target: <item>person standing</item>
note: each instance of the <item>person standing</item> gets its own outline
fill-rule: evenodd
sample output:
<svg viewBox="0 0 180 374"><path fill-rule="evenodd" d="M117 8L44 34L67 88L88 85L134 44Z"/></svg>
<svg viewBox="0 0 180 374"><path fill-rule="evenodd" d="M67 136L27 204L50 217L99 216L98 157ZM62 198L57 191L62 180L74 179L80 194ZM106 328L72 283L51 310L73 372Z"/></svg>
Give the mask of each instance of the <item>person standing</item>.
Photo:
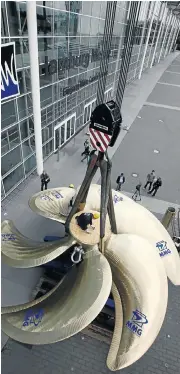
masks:
<svg viewBox="0 0 180 374"><path fill-rule="evenodd" d="M83 156L84 154L84 158L80 161L83 162L86 158L87 160L87 164L89 161L90 151L90 147L89 143L85 145L85 144L84 142L85 148L85 149L83 153L80 155Z"/></svg>
<svg viewBox="0 0 180 374"><path fill-rule="evenodd" d="M84 143L84 150L81 154L81 156L85 155L86 154L86 150L90 148L90 144L88 139L86 139Z"/></svg>
<svg viewBox="0 0 180 374"><path fill-rule="evenodd" d="M125 178L124 173L121 173L117 178L116 182L117 184L116 191L121 191L122 184L126 183L125 182Z"/></svg>
<svg viewBox="0 0 180 374"><path fill-rule="evenodd" d="M141 201L141 188L142 184L140 181L139 183L136 187L136 189L132 197L132 198L135 202L136 200L137 202L138 196L139 198L138 202L139 201Z"/></svg>
<svg viewBox="0 0 180 374"><path fill-rule="evenodd" d="M50 177L49 176L46 172L47 171L42 171L44 172L40 175L41 183L41 191L43 191L45 186L45 191L46 189L47 191L47 186L50 181Z"/></svg>
<svg viewBox="0 0 180 374"><path fill-rule="evenodd" d="M148 192L148 194L152 194L152 196L155 196L158 190L162 185L162 181L160 177L156 178L158 179L153 183L152 189Z"/></svg>
<svg viewBox="0 0 180 374"><path fill-rule="evenodd" d="M84 144L85 149L88 145L89 147L89 139L86 139L84 143Z"/></svg>
<svg viewBox="0 0 180 374"><path fill-rule="evenodd" d="M180 252L180 237L174 236L173 239L175 245L178 252L179 254Z"/></svg>
<svg viewBox="0 0 180 374"><path fill-rule="evenodd" d="M72 208L73 204L74 195L70 200L68 207L71 208ZM74 184L71 184L70 183L69 188L74 189L75 189Z"/></svg>
<svg viewBox="0 0 180 374"><path fill-rule="evenodd" d="M144 185L144 189L149 186L148 191L150 191L155 178L155 170L152 170L152 172L147 174L146 184Z"/></svg>

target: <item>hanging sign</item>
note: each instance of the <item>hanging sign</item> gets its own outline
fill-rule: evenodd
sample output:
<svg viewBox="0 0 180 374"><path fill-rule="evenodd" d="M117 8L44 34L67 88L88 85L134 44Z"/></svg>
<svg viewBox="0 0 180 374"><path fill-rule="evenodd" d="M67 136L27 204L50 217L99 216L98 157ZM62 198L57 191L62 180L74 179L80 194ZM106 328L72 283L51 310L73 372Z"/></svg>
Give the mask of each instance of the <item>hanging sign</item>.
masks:
<svg viewBox="0 0 180 374"><path fill-rule="evenodd" d="M15 42L11 42L3 45L1 45L1 101L14 97L20 94L17 73L16 65L15 52Z"/></svg>

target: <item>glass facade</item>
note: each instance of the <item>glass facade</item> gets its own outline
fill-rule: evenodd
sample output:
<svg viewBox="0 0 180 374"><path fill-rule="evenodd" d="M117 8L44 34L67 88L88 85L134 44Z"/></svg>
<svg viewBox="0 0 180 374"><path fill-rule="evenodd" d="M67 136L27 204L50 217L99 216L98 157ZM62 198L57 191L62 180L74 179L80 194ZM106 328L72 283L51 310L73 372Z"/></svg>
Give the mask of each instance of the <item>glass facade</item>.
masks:
<svg viewBox="0 0 180 374"><path fill-rule="evenodd" d="M107 1L86 2L80 1L36 1L40 85L41 119L43 150L43 157L45 161L59 146L63 146L89 119L96 102L97 89L106 13ZM3 101L1 107L1 128L2 172L1 193L3 199L36 168L34 127L31 85L26 2L1 1L1 43L5 44L14 41L16 48L16 62L20 92L19 97ZM179 26L174 17L164 3L157 2L154 10L154 2L140 2L133 47L127 79L127 84L138 77L144 52L145 56L143 70L147 69L153 63L157 63L160 58L164 58L170 51L175 33ZM120 0L117 4L106 81L105 100L115 97L123 53L130 2Z"/></svg>

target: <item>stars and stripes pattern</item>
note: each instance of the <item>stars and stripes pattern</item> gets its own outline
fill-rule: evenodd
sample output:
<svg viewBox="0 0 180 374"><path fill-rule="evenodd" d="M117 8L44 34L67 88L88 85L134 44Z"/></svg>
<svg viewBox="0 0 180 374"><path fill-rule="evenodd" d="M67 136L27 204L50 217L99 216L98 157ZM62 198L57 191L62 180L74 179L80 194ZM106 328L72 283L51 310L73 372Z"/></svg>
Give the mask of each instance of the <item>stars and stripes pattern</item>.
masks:
<svg viewBox="0 0 180 374"><path fill-rule="evenodd" d="M95 130L92 128L89 129L90 135L90 141L93 148L98 150L99 151L104 153L108 147L112 136L105 133L100 132L102 131Z"/></svg>

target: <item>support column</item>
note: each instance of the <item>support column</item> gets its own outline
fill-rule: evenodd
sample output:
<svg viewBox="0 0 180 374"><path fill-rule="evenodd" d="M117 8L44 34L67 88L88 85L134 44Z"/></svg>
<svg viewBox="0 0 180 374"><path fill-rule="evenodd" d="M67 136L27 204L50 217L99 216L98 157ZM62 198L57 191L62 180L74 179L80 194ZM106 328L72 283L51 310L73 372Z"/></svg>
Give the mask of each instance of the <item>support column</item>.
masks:
<svg viewBox="0 0 180 374"><path fill-rule="evenodd" d="M169 25L171 18L172 12L170 12L168 20L166 27L165 35L164 36L164 40L163 40L160 52L158 60L158 64L161 58L162 53L164 45L165 45L166 38L169 26Z"/></svg>
<svg viewBox="0 0 180 374"><path fill-rule="evenodd" d="M164 54L163 58L164 56L164 59L167 54L168 49L170 41L171 41L172 33L173 31L174 21L173 17L174 19L175 17L174 18L172 13L171 22L170 21L171 26L171 29L169 35L169 36L166 47Z"/></svg>
<svg viewBox="0 0 180 374"><path fill-rule="evenodd" d="M156 26L154 32L153 39L151 45L151 47L149 55L148 62L147 66L150 67L149 64L150 59L152 62L152 60L151 56L153 45L155 50L154 41L154 40L156 36L157 27L160 19L161 13L162 15L162 8L163 4L161 2L161 7L160 5L159 11L156 22Z"/></svg>
<svg viewBox="0 0 180 374"><path fill-rule="evenodd" d="M43 171L43 161L42 144L41 121L40 98L40 94L39 71L38 51L37 30L36 6L36 1L28 1L26 7L27 5L27 13L28 35L29 46L30 60L31 84L32 94L33 110L34 122L35 142L36 156L37 172L39 176Z"/></svg>
<svg viewBox="0 0 180 374"><path fill-rule="evenodd" d="M174 26L174 30L171 42L170 44L168 53L170 53L172 49L173 44L175 39L175 37L177 33L178 25L177 18L176 18ZM176 28L177 26L177 30Z"/></svg>
<svg viewBox="0 0 180 374"><path fill-rule="evenodd" d="M155 3L152 3L152 14L150 23L147 37L145 47L143 56L142 60L139 74L138 79L140 79L142 74L144 62L147 50L150 34L152 26L154 16L157 4L157 2L153 2Z"/></svg>
<svg viewBox="0 0 180 374"><path fill-rule="evenodd" d="M142 48L143 44L145 31L146 27L146 23L149 15L150 10L149 8L149 4L148 2L144 2L143 5L144 6L145 4L146 8L146 11L144 23L141 37L141 41L138 55L137 64L135 71L135 76L136 78L136 73L139 66L138 65L138 61L139 63Z"/></svg>
<svg viewBox="0 0 180 374"><path fill-rule="evenodd" d="M163 24L164 17L166 9L166 5L164 3L160 4L162 5L162 18L161 23L158 34L155 47L151 63L150 68L152 68L154 61L157 48L157 47L161 33L162 28Z"/></svg>
<svg viewBox="0 0 180 374"><path fill-rule="evenodd" d="M120 42L119 43L117 57L115 70L114 79L113 87L112 92L112 98L116 97L115 96L115 89L116 75L118 70L119 62L121 55L121 50L123 41L121 37L120 40ZM130 1L128 4L128 12L129 14L130 5ZM127 17L128 19L128 16Z"/></svg>
<svg viewBox="0 0 180 374"><path fill-rule="evenodd" d="M174 16L174 21L173 28L171 36L171 38L168 48L167 54L169 54L171 51L171 47L174 37L174 36L176 32L176 28L177 20L176 16Z"/></svg>
<svg viewBox="0 0 180 374"><path fill-rule="evenodd" d="M165 3L165 15L163 21L163 25L161 35L160 34L161 40L161 45L158 58L157 63L159 63L159 57L161 52L162 46L164 41L163 36L165 33L166 23L169 15L169 11Z"/></svg>
<svg viewBox="0 0 180 374"><path fill-rule="evenodd" d="M135 32L135 28L139 13L139 5L137 1L133 1L131 2L130 3L130 7L128 13L127 25L126 30L126 34L123 53L118 82L118 85L116 94L116 98L115 100L120 109L121 107L122 101L126 84L127 75L128 73L129 67L132 51L134 40Z"/></svg>
<svg viewBox="0 0 180 374"><path fill-rule="evenodd" d="M180 22L178 19L177 22L177 30L176 28L175 33L172 43L171 48L172 50L173 46L177 39L179 32L180 26Z"/></svg>

